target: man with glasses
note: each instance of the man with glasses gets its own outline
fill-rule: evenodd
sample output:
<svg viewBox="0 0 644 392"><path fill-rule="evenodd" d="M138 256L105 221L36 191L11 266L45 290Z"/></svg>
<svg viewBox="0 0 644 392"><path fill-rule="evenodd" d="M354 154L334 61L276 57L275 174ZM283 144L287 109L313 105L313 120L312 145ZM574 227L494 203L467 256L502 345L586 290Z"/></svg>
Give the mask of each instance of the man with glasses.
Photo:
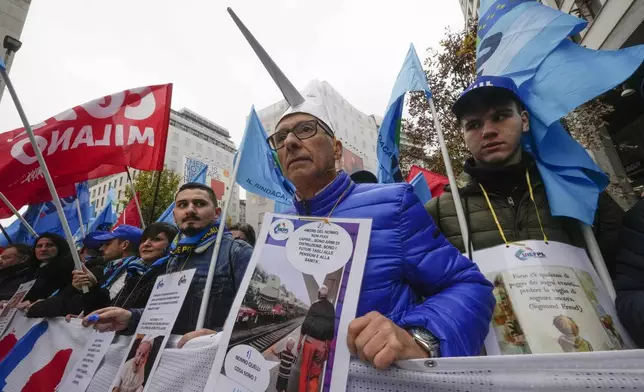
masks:
<svg viewBox="0 0 644 392"><path fill-rule="evenodd" d="M372 229L369 248L356 319L349 325L348 344L352 353L380 368L388 368L394 361L414 358L477 355L487 333L494 302L491 285L472 262L464 256L443 237L408 184L355 184L344 171L336 171L335 164L342 156L342 143L336 138L332 128L333 123L316 84L307 86L305 97L286 97L292 105L277 124L275 132L268 137L267 142L276 152L285 175L296 187L295 212L301 216L356 218L372 218Z"/></svg>

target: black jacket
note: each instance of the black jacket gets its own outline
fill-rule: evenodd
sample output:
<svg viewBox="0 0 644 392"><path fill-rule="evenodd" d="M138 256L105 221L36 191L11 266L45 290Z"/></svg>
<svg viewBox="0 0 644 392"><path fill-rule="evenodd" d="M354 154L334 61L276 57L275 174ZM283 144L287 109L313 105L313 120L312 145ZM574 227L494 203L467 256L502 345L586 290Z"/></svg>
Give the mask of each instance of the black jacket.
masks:
<svg viewBox="0 0 644 392"><path fill-rule="evenodd" d="M332 303L326 299L321 299L312 304L308 311L301 328L301 334L310 336L318 340L324 341L333 339L335 324L335 309Z"/></svg>
<svg viewBox="0 0 644 392"><path fill-rule="evenodd" d="M617 293L616 306L619 318L622 323L636 343L640 348L644 348L644 200L640 200L634 207L625 214L619 237L619 244L616 255L616 279L614 285Z"/></svg>
<svg viewBox="0 0 644 392"><path fill-rule="evenodd" d="M22 263L0 270L0 301L5 300L9 300L17 290L20 285L33 279L33 271L28 263Z"/></svg>
<svg viewBox="0 0 644 392"><path fill-rule="evenodd" d="M72 286L71 281L56 295L46 299L31 306L27 313L27 317L33 318L52 317L63 317L69 314L80 314L84 309L82 299L83 293ZM105 278L102 274L107 263L100 258L87 263L86 266L97 279L99 288ZM96 289L96 286L89 291ZM87 309L84 314L88 314Z"/></svg>
<svg viewBox="0 0 644 392"><path fill-rule="evenodd" d="M56 246L58 250L57 256L50 261L45 266L40 266L41 262L36 259L35 252L35 247L30 263L36 281L24 300L34 301L48 298L54 293L62 289L71 284L72 278L72 272L74 268L74 263L66 240L57 234L45 233L38 238L50 238Z"/></svg>

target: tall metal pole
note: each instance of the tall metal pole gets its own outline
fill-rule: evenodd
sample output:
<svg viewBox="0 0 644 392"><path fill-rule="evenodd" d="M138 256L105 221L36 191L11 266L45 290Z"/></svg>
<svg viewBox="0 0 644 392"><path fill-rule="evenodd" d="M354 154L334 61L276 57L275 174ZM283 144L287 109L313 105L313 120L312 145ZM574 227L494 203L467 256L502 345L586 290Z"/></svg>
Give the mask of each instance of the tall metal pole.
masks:
<svg viewBox="0 0 644 392"><path fill-rule="evenodd" d="M469 238L467 225L464 212L453 169L445 141L443 131L436 110L433 99L429 98L428 100L438 138L450 186L454 201L457 217L463 240L465 251L469 250Z"/></svg>
<svg viewBox="0 0 644 392"><path fill-rule="evenodd" d="M77 210L77 215L78 217L81 234L81 235L84 239L86 235L84 226L82 213L81 209L80 202L77 195L76 201L75 202Z"/></svg>
<svg viewBox="0 0 644 392"><path fill-rule="evenodd" d="M34 229L25 219L22 215L13 205L6 197L1 191L0 193L0 199L12 212L20 221L30 233L32 236L37 237L38 235Z"/></svg>
<svg viewBox="0 0 644 392"><path fill-rule="evenodd" d="M126 165L127 178L131 188L131 190L140 219L141 223L141 228L144 229L146 228L141 208L132 179L130 175L129 169Z"/></svg>
<svg viewBox="0 0 644 392"><path fill-rule="evenodd" d="M162 170L161 170L157 172L152 172L154 177L154 173L158 174L157 175L156 183L153 200L149 217L149 222L153 222L155 210L159 192L161 179L162 175Z"/></svg>
<svg viewBox="0 0 644 392"><path fill-rule="evenodd" d="M608 293L611 299L614 303L616 296L616 292L614 287L612 281L594 234L591 227L583 222L579 222L581 227L581 228L588 252L599 277Z"/></svg>
<svg viewBox="0 0 644 392"><path fill-rule="evenodd" d="M35 139L34 133L28 120L10 79L4 67L0 67L0 75L5 82L6 87L10 94L15 105L36 156L42 173L46 182L62 226L77 270L82 270L82 266L79 254L75 250L75 243L73 238L73 234L64 213L62 205L46 163L39 147ZM83 285L83 291L87 292L88 288Z"/></svg>
<svg viewBox="0 0 644 392"><path fill-rule="evenodd" d="M207 279L205 284L204 293L201 303L200 309L196 326L196 330L203 328L210 298L210 293L214 278L217 260L223 237L228 209L232 198L233 188L235 184L240 161L242 160L243 149L240 148L229 184L228 186L223 208L220 218L220 222L217 236L209 268Z"/></svg>

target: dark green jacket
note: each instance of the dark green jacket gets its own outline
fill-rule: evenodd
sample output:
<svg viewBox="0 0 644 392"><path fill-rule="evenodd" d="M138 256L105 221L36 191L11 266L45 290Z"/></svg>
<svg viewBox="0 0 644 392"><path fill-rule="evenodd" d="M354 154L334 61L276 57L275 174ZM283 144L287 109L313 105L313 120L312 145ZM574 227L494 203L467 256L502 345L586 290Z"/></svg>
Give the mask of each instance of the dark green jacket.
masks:
<svg viewBox="0 0 644 392"><path fill-rule="evenodd" d="M494 219L477 181L470 175L464 172L458 177L457 181L474 251L500 245L504 243L495 223ZM534 205L527 189L517 197L507 197L486 189L489 197L504 233L509 242L525 240L542 240L543 238ZM544 187L535 164L531 164L530 171L535 200L544 229L549 240L568 244L584 248L585 244L578 221L563 217L555 217L551 215ZM599 206L593 227L598 242L611 276L615 275L615 262L614 258L621 221L624 212L608 194L604 192L599 197ZM447 186L445 193L427 203L426 208L443 234L462 252L466 253L457 218L452 194Z"/></svg>

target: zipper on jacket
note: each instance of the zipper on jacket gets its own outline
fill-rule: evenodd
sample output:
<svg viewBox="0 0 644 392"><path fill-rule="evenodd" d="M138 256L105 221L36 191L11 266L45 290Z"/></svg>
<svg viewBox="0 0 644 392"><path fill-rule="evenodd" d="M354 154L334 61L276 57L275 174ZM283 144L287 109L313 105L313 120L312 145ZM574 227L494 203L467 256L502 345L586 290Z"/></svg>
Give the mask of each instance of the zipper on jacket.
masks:
<svg viewBox="0 0 644 392"><path fill-rule="evenodd" d="M512 197L507 197L507 200L509 204L513 207L515 206L515 205L514 201Z"/></svg>
<svg viewBox="0 0 644 392"><path fill-rule="evenodd" d="M305 209L307 215L310 216L311 214L309 206L306 201L306 200L303 199L302 202L302 204Z"/></svg>

